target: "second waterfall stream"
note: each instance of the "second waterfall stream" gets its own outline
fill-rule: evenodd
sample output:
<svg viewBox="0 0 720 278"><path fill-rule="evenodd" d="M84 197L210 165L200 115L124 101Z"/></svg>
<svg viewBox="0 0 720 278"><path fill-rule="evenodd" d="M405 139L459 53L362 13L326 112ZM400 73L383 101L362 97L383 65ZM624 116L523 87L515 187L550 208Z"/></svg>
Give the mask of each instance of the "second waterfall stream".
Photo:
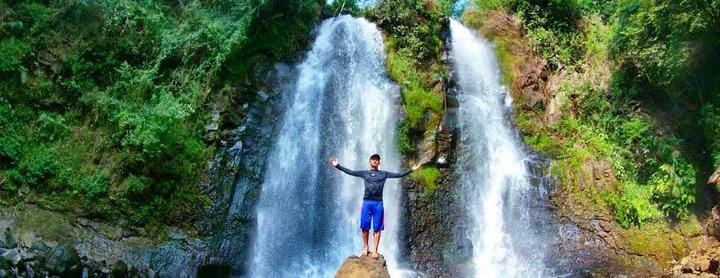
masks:
<svg viewBox="0 0 720 278"><path fill-rule="evenodd" d="M552 275L544 265L545 257L552 240L540 227L544 209L531 206L537 198L537 187L531 184L527 163L528 158L518 134L512 127L512 100L506 89L500 82L500 72L492 45L459 22L451 20L451 62L457 81L458 114L460 134L460 148L455 171L457 175L461 194L460 202L465 209L465 219L468 229L467 234L472 244L472 260L469 273L477 277L540 277Z"/></svg>

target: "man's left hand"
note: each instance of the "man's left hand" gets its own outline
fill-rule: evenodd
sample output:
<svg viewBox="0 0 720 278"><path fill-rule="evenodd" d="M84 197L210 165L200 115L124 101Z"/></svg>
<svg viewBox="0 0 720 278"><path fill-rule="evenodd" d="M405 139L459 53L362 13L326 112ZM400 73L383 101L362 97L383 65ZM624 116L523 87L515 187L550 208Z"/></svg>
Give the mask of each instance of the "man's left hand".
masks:
<svg viewBox="0 0 720 278"><path fill-rule="evenodd" d="M422 164L419 162L417 163L415 163L411 168L412 171L414 171L420 168Z"/></svg>

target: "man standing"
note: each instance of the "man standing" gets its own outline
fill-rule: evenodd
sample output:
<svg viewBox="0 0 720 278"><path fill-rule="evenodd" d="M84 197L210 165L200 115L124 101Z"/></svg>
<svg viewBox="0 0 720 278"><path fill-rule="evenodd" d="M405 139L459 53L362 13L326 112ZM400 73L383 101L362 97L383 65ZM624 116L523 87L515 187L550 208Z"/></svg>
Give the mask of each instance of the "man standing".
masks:
<svg viewBox="0 0 720 278"><path fill-rule="evenodd" d="M365 188L360 220L360 227L362 231L363 245L363 255L368 255L368 243L370 226L372 221L374 234L374 251L371 257L375 259L379 258L378 249L381 232L384 228L384 209L382 199L385 180L388 178L402 178L420 167L420 162L413 165L410 171L402 173L395 173L378 170L380 162L380 156L374 153L369 159L370 170L354 171L346 168L340 165L337 159L333 158L329 160L330 164L340 170L350 175L363 178Z"/></svg>

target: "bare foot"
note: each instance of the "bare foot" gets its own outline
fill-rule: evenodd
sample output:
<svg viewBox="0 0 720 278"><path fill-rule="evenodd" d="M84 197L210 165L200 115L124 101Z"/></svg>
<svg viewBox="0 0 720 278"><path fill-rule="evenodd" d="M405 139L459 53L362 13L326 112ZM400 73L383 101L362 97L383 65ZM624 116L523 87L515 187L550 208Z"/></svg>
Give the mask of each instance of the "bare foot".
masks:
<svg viewBox="0 0 720 278"><path fill-rule="evenodd" d="M373 252L371 256L371 258L376 259L380 258L379 257L379 253L375 252Z"/></svg>
<svg viewBox="0 0 720 278"><path fill-rule="evenodd" d="M369 253L368 248L369 247L364 247L362 252L361 255L362 256L368 256Z"/></svg>

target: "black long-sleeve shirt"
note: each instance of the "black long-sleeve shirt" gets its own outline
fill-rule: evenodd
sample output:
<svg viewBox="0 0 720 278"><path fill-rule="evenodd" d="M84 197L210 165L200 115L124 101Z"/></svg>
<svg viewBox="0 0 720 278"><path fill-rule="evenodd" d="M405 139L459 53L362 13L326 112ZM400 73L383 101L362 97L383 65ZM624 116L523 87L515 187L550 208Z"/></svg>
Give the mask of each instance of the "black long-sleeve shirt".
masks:
<svg viewBox="0 0 720 278"><path fill-rule="evenodd" d="M364 199L369 200L377 200L382 201L383 192L385 180L388 178L400 178L406 176L413 171L407 171L403 173L395 173L386 171L376 170L368 170L354 171L337 164L336 168L350 175L363 178L364 182L365 189L364 194Z"/></svg>

